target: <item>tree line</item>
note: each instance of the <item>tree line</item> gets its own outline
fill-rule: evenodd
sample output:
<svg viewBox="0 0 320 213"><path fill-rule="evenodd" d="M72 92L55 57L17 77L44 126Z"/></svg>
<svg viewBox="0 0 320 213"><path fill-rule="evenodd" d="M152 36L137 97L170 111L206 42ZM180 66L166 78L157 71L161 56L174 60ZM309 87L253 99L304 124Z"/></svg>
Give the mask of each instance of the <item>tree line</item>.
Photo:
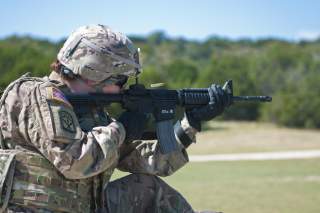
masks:
<svg viewBox="0 0 320 213"><path fill-rule="evenodd" d="M165 87L175 89L186 87L208 87L211 83L222 84L227 80L232 79L234 83L234 95L273 95L273 102L269 104L249 103L239 103L235 106L229 108L219 119L246 120L260 120L272 122L285 126L305 128L320 128L320 40L310 42L306 41L294 42L277 39L268 39L252 40L248 39L234 40L213 36L203 41L188 40L183 38L170 38L163 32L156 32L148 36L129 36L135 45L141 49L141 59L143 67L143 72L140 77L140 81L147 85L154 83L165 83ZM10 82L27 72L31 72L33 76L46 76L50 71L49 66L56 58L57 53L63 44L65 39L56 42L24 36L11 36L0 40L0 86L3 90Z"/></svg>

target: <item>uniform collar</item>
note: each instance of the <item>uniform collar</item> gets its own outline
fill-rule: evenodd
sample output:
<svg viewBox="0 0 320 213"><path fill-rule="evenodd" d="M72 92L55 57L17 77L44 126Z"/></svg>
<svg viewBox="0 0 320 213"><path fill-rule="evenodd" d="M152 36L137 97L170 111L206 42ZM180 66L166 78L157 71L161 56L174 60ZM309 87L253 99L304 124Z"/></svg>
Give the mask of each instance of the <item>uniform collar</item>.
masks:
<svg viewBox="0 0 320 213"><path fill-rule="evenodd" d="M70 90L65 83L64 84L59 74L54 71L52 71L49 76L43 77L46 79L47 79L54 84L61 90L65 93L69 93L71 92Z"/></svg>

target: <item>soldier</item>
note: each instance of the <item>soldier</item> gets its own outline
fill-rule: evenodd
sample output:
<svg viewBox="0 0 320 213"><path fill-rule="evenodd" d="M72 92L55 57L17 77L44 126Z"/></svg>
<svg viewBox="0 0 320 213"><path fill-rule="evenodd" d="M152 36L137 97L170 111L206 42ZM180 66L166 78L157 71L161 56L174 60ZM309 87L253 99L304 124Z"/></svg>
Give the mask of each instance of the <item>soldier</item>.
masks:
<svg viewBox="0 0 320 213"><path fill-rule="evenodd" d="M138 75L141 68L137 50L126 36L102 25L83 26L72 33L58 54L57 61L52 64L53 71L48 77L40 78L23 76L10 84L3 93L0 102L0 161L1 171L0 176L1 207L0 212L139 212L194 212L192 208L182 196L158 177L171 175L188 162L187 148L195 139L195 134L201 130L201 121L211 119L221 113L230 103L230 97L218 86L212 86L209 90L212 102L207 106L186 111L184 118L176 124L175 131L179 149L169 154L161 154L157 142L148 142L139 140L145 128L147 117L143 113L124 112L117 120L106 114L102 108L74 108L65 97L66 94L92 92L119 93L130 76ZM108 183L115 168L133 173L132 174L112 182Z"/></svg>

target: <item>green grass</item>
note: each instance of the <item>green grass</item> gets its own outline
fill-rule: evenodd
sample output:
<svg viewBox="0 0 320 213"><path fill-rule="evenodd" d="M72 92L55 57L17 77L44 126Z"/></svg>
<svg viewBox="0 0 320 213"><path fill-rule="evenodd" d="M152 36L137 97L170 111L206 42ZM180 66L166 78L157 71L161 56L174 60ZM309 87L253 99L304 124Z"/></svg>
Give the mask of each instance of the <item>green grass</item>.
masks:
<svg viewBox="0 0 320 213"><path fill-rule="evenodd" d="M171 176L163 179L170 185L179 191L191 204L197 210L211 210L222 211L225 213L238 213L242 212L251 213L316 213L320 212L320 158L316 159L296 160L245 161L225 162L190 163ZM233 153L279 151L320 149L320 131L312 130L305 130L282 128L277 127L271 124L267 124L251 122L211 122L208 126L208 131L201 132L198 136L198 140L197 144L193 144L188 150L189 154L210 154ZM125 175L125 173L116 172L112 179Z"/></svg>
<svg viewBox="0 0 320 213"><path fill-rule="evenodd" d="M166 182L180 192L191 204L197 210L211 210L222 211L226 213L237 213L241 212L258 213L315 213L320 212L320 159L310 159L308 160L261 161L218 162L196 163L190 163L170 177L163 178ZM114 178L125 174L117 172Z"/></svg>
<svg viewBox="0 0 320 213"><path fill-rule="evenodd" d="M223 211L227 213L238 212L262 213L279 212L283 213L320 212L320 162L318 158L313 160L264 161L226 162L190 163L171 177L165 178L166 182L173 186L187 198L195 209L209 209Z"/></svg>
<svg viewBox="0 0 320 213"><path fill-rule="evenodd" d="M188 154L212 154L233 153L256 152L288 151L289 150L299 150L320 149L320 130L308 130L284 128L280 128L274 125L266 123L248 122L209 122L207 126L210 129L202 132L197 135L197 143L192 145L188 150Z"/></svg>

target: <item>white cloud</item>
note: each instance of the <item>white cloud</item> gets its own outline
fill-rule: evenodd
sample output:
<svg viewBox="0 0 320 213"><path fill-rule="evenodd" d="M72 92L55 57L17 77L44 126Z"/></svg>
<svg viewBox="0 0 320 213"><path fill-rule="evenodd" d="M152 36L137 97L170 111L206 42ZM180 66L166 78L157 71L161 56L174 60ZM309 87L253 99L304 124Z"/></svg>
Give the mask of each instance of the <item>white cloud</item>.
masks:
<svg viewBox="0 0 320 213"><path fill-rule="evenodd" d="M304 30L302 30L297 33L296 32L295 39L298 40L302 40L313 41L319 38L320 38L320 31Z"/></svg>

